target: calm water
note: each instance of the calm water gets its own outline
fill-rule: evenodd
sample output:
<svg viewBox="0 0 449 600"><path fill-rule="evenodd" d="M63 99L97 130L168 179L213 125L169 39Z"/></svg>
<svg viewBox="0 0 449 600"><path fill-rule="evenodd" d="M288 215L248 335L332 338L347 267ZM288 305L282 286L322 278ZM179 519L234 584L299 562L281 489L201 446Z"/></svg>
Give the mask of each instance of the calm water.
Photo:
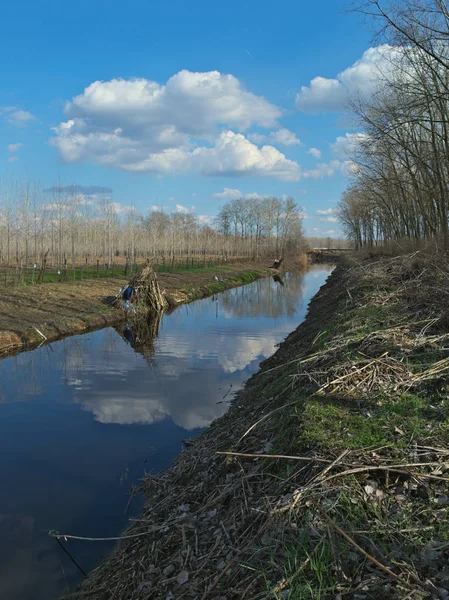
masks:
<svg viewBox="0 0 449 600"><path fill-rule="evenodd" d="M68 591L82 576L46 531L50 530L90 537L117 536L132 516L139 512L143 500L138 496L129 503L131 487L146 473L155 473L168 466L181 449L183 439L194 436L227 410L229 399L258 368L260 361L274 352L276 345L304 319L308 303L328 276L331 267L320 265L304 275L288 274L281 283L266 279L181 307L147 329L111 328L67 339L0 362L0 599L5 600L51 600ZM112 542L68 541L67 547L83 568L90 571L112 547Z"/></svg>

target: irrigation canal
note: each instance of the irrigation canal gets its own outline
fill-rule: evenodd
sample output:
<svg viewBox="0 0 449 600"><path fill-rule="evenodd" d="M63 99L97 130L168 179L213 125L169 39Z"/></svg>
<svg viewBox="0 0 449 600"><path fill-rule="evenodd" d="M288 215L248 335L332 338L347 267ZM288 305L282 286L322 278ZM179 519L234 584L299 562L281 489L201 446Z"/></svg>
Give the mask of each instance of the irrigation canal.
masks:
<svg viewBox="0 0 449 600"><path fill-rule="evenodd" d="M139 514L143 500L139 494L130 500L131 490L146 473L155 473L167 467L183 447L182 439L196 436L215 419L224 414L233 395L258 368L259 363L274 352L277 345L303 321L309 302L327 278L332 267L317 264L304 274L287 273L281 282L266 278L178 308L153 326L137 330L129 327L111 328L70 338L0 361L0 598L19 600L53 600L67 592L80 581L81 573L53 539L48 536L49 530L89 537L113 537L119 535L130 519ZM90 571L113 547L113 542L70 541L65 544L83 570Z"/></svg>

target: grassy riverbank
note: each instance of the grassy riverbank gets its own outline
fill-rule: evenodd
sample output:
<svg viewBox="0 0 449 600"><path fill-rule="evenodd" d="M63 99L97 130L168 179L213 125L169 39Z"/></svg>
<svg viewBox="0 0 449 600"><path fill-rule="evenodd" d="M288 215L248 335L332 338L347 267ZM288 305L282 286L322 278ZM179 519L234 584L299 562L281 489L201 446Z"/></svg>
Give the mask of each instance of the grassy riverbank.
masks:
<svg viewBox="0 0 449 600"><path fill-rule="evenodd" d="M75 281L23 287L13 287L4 289L0 297L0 356L4 356L70 335L77 334L115 324L126 318L123 312L103 302L106 297L114 296L127 280L123 277L83 281ZM168 273L159 273L158 278L161 289L166 292L172 305L180 304L210 295L229 288L249 283L260 277L273 274L266 263L233 264L227 267L207 267ZM218 282L213 279L216 274L224 282Z"/></svg>
<svg viewBox="0 0 449 600"><path fill-rule="evenodd" d="M448 598L449 580L449 405L447 389L449 341L448 324L449 266L442 258L417 255L378 259L338 266L310 306L308 318L248 382L226 415L215 422L179 456L171 470L143 482L149 502L140 520L134 524L111 556L87 578L80 590L69 598L123 599L277 599L306 600L330 598L391 599Z"/></svg>

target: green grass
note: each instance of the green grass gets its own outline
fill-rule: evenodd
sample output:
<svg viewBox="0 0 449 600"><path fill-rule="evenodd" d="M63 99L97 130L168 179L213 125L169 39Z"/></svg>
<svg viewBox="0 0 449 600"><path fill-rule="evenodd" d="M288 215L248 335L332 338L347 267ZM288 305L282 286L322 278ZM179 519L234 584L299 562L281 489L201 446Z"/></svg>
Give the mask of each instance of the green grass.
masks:
<svg viewBox="0 0 449 600"><path fill-rule="evenodd" d="M322 447L359 448L388 444L393 442L409 444L411 440L426 434L428 421L428 406L425 400L416 395L403 393L397 398L378 399L374 404L370 404L365 408L355 405L351 406L351 402L342 405L331 399L311 399L305 402L301 425L298 432L298 437L303 444Z"/></svg>
<svg viewBox="0 0 449 600"><path fill-rule="evenodd" d="M297 540L286 543L283 548L282 564L279 560L279 556L273 556L268 560L268 571L278 573L277 582L272 581L266 576L265 571L261 569L261 573L264 577L267 590L267 597L276 600L320 600L328 597L336 591L336 583L334 575L334 555L335 549L327 539L313 537L308 529L305 527L297 533Z"/></svg>
<svg viewBox="0 0 449 600"><path fill-rule="evenodd" d="M96 267L78 268L73 269L67 268L66 278L63 277L62 272L58 274L58 268L54 267L49 268L45 273L43 283L54 283L68 281L78 281L109 278L116 277L125 277L125 266L116 267L108 269L100 268L97 273ZM8 285L36 285L38 280L39 274L37 269L33 276L31 269L22 274L18 274L13 270L8 271L0 270L0 283ZM135 269L128 268L127 275L131 278L136 271Z"/></svg>
<svg viewBox="0 0 449 600"><path fill-rule="evenodd" d="M332 549L330 543L324 539L314 550L306 541L303 546L284 549L287 554L284 567L284 577L288 585L286 590L278 591L268 586L272 598L279 600L318 600L329 598L329 594L334 593L336 584L334 580L333 571Z"/></svg>
<svg viewBox="0 0 449 600"><path fill-rule="evenodd" d="M261 276L263 272L258 270L254 270L252 271L248 271L238 276L238 277L242 282L243 283L250 283L254 281Z"/></svg>
<svg viewBox="0 0 449 600"><path fill-rule="evenodd" d="M275 453L294 455L302 452L306 449L319 447L322 451L349 448L363 448L393 444L398 448L408 446L415 438L423 439L427 437L446 439L449 432L449 403L445 395L428 399L412 393L403 393L393 398L380 396L366 403L329 397L305 397L296 392L297 404L284 411L277 424L273 448ZM296 395L292 394L286 398L286 403L294 401Z"/></svg>
<svg viewBox="0 0 449 600"><path fill-rule="evenodd" d="M226 282L216 281L212 280L206 284L199 287L195 286L188 286L180 290L188 295L190 299L199 299L205 296L213 295L224 291L234 284L237 285L247 284L253 282L262 276L264 272L255 270L253 271L249 271L231 277L227 277ZM217 268L211 268L209 270L215 272ZM222 270L226 270L223 266Z"/></svg>
<svg viewBox="0 0 449 600"><path fill-rule="evenodd" d="M192 267L189 263L170 266L172 265L158 265L155 267L155 271L161 273L169 272L182 273L197 273L210 272L225 271L229 270L229 265L222 265L206 264L203 266L198 266Z"/></svg>
<svg viewBox="0 0 449 600"><path fill-rule="evenodd" d="M58 267L49 267L45 273L43 283L54 283L64 281L77 281L118 277L127 277L131 278L141 266L130 267L126 270L124 265L115 265L108 268L103 267L98 269L94 266L72 268L68 267L66 278L63 279L62 274L58 274L58 270L63 271ZM209 263L192 265L191 263L182 263L178 264L160 264L155 266L156 273L200 273L209 272L214 273L229 270L229 266L221 264L219 265ZM20 273L14 269L0 269L0 283L8 285L28 285L37 284L39 273L38 268L33 274L33 270L30 268Z"/></svg>

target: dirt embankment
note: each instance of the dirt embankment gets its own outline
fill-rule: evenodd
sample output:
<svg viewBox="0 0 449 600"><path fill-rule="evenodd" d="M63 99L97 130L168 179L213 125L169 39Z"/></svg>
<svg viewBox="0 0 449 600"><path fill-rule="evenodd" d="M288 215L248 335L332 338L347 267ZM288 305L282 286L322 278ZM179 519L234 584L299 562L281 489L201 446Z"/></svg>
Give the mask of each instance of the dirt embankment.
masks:
<svg viewBox="0 0 449 600"><path fill-rule="evenodd" d="M49 284L3 289L0 295L0 357L10 354L70 335L76 334L114 324L124 319L124 312L105 304L104 299L109 296L114 296L127 280L122 277L74 282ZM158 275L160 286L170 297L172 303L179 304L203 297L231 287L244 284L272 273L267 267L267 263L249 263L209 269L204 271L191 271L175 273L163 273ZM214 280L215 275L225 282L221 283Z"/></svg>
<svg viewBox="0 0 449 600"><path fill-rule="evenodd" d="M172 468L142 484L149 501L140 520L133 524L113 553L85 581L71 599L121 600L192 599L212 600L313 599L449 599L449 408L448 393L449 345L447 296L449 292L449 266L445 260L414 255L338 267L311 303L308 318L261 367L236 398L230 410L181 453Z"/></svg>

